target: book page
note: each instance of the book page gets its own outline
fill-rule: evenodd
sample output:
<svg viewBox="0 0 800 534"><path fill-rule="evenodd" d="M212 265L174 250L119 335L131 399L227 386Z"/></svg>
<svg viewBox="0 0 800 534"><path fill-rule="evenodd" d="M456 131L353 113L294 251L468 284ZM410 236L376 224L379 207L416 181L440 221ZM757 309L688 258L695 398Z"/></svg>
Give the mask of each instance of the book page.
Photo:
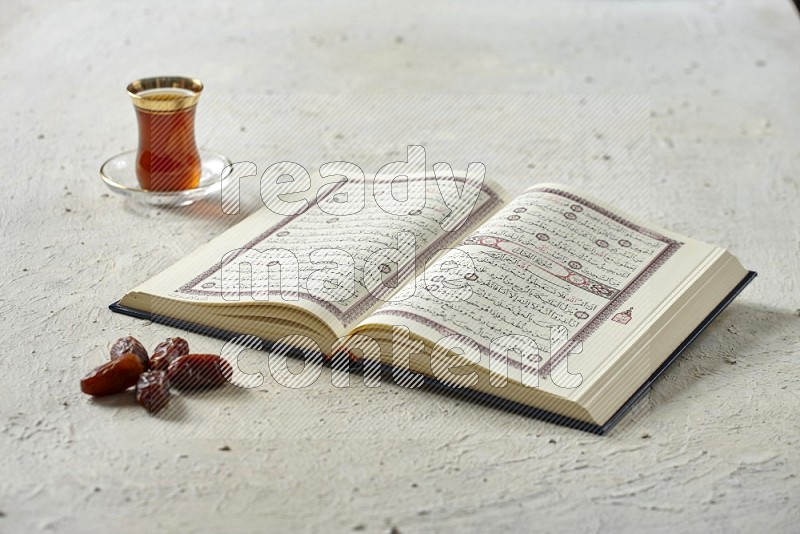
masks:
<svg viewBox="0 0 800 534"><path fill-rule="evenodd" d="M506 196L502 189L486 180L467 180L462 173L458 181L462 190L444 187L431 176L410 175L405 181L406 191L385 183L373 187L373 181L351 180L326 186L302 213L280 216L264 208L163 273L139 287L136 291L205 304L235 304L276 303L301 307L319 317L340 334L386 300L409 280L414 280L418 269L441 249L459 241L500 207ZM397 213L397 197L415 201L405 213ZM343 199L352 204L354 198L366 199L357 211L342 206ZM390 196L395 213L388 213L382 196ZM258 307L249 306L250 313L259 314Z"/></svg>
<svg viewBox="0 0 800 534"><path fill-rule="evenodd" d="M518 196L423 274L414 293L407 287L362 324L403 325L434 343L452 335L462 339L461 346L476 347L481 355L479 365L491 370L511 367L517 370L516 379L538 383L539 377L548 374L571 353L583 351L570 361L589 362L595 368L640 325L716 248L636 221L561 185L547 184L533 187Z"/></svg>

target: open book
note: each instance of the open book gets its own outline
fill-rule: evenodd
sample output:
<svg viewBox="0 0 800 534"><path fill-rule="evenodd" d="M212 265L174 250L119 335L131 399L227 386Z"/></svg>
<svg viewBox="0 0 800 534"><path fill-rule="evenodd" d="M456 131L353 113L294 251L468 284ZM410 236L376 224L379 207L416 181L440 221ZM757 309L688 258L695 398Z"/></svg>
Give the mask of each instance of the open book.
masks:
<svg viewBox="0 0 800 534"><path fill-rule="evenodd" d="M460 389L535 409L590 430L604 431L642 390L753 277L728 251L648 224L568 186L557 184L537 184L513 199L482 176L437 174L433 176L409 176L405 183L350 180L326 185L311 202L296 202L291 213L283 216L265 207L124 296L112 310L210 332L244 335L303 348L328 359L341 357L393 366L398 384L415 387L422 375L452 390ZM406 186L405 199L396 190Z"/></svg>

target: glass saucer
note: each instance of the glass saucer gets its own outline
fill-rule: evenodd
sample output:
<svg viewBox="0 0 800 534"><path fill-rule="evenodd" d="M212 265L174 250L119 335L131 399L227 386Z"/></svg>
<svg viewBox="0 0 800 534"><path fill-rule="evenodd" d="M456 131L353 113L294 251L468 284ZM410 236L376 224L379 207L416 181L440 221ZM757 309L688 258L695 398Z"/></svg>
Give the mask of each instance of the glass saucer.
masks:
<svg viewBox="0 0 800 534"><path fill-rule="evenodd" d="M146 190L140 188L136 175L136 163L137 149L121 153L107 160L100 168L100 175L105 184L115 193L128 197L137 202L155 206L170 206L175 207L188 205L220 190L222 185L222 172L224 168L231 164L230 160L222 154L203 149L199 149L202 170L199 184L197 188L187 190L164 192Z"/></svg>

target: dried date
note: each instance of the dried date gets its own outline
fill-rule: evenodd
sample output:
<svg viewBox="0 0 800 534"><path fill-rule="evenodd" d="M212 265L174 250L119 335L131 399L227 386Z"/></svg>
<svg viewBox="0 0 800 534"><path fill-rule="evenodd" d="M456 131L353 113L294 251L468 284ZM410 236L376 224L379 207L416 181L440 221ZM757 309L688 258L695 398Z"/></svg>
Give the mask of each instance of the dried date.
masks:
<svg viewBox="0 0 800 534"><path fill-rule="evenodd" d="M188 343L185 339L178 337L173 338L168 338L156 346L150 359L150 368L157 370L167 370L171 362L180 357L189 354L189 347Z"/></svg>
<svg viewBox="0 0 800 534"><path fill-rule="evenodd" d="M151 370L140 375L136 387L136 401L149 412L155 414L167 406L170 399L169 389L170 385L166 370Z"/></svg>
<svg viewBox="0 0 800 534"><path fill-rule="evenodd" d="M112 344L110 351L110 357L112 360L117 359L126 354L134 354L139 358L145 370L149 369L150 366L148 354L144 346L135 338L131 336L127 336L119 339Z"/></svg>
<svg viewBox="0 0 800 534"><path fill-rule="evenodd" d="M140 376L145 370L138 355L130 353L125 354L102 365L88 374L81 380L80 385L82 392L94 396L105 396L121 392L136 384Z"/></svg>
<svg viewBox="0 0 800 534"><path fill-rule="evenodd" d="M230 379L233 373L230 364L218 355L206 354L188 354L180 357L171 362L168 369L168 379L175 388L187 390L216 388L222 385Z"/></svg>

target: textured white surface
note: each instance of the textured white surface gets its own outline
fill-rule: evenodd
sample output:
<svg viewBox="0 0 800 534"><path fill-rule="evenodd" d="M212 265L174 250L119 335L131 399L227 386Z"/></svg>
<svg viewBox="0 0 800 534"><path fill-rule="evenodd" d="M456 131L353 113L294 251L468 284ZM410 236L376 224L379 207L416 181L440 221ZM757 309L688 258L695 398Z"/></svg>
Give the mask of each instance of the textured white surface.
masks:
<svg viewBox="0 0 800 534"><path fill-rule="evenodd" d="M490 10L472 2L414 3L361 7L352 2L308 6L209 3L4 3L0 31L2 208L2 361L0 413L0 532L86 532L354 530L417 532L456 530L796 531L800 515L798 288L800 181L799 71L800 23L789 1L697 2L492 3ZM677 362L618 428L602 438L431 394L394 387L337 389L324 382L304 390L286 390L267 378L263 391L180 399L181 413L167 421L149 417L126 398L94 402L79 394L78 379L102 360L109 341L131 332L150 345L177 331L109 313L106 305L232 222L200 208L175 212L138 209L106 193L96 173L102 160L135 144L133 113L122 89L131 78L162 73L185 73L202 78L209 89L201 102L201 139L239 159L250 158L263 165L294 157L310 166L342 157L373 171L412 142L423 142L434 157L454 162L485 156L511 191L560 174L557 157L542 174L527 165L543 159L538 148L513 135L503 139L476 131L465 146L447 145L447 133L466 131L453 117L430 117L425 130L375 139L346 137L371 119L391 130L397 117L330 108L307 110L293 98L275 112L284 117L227 115L222 101L237 101L237 95L381 93L638 94L650 95L652 142L644 203L627 199L613 186L605 197L682 232L729 248L760 277ZM627 176L624 153L582 168ZM196 349L219 350L219 342L188 334ZM576 171L566 177L586 185L587 176ZM318 115L304 131L302 117ZM583 154L589 161L606 152Z"/></svg>

